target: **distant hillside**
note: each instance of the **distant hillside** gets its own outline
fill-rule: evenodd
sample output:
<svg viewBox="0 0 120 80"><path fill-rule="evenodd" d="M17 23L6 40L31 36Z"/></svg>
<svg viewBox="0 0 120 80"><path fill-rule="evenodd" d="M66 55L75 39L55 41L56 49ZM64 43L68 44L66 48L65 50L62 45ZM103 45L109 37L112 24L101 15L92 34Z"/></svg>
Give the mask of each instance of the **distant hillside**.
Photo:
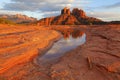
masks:
<svg viewBox="0 0 120 80"><path fill-rule="evenodd" d="M2 14L1 13L0 18L4 18L5 19L10 20L16 23L26 23L33 22L37 21L37 19L32 17L27 17L29 16L19 14L13 15L6 15Z"/></svg>
<svg viewBox="0 0 120 80"><path fill-rule="evenodd" d="M13 21L2 18L0 18L0 24L15 24Z"/></svg>
<svg viewBox="0 0 120 80"><path fill-rule="evenodd" d="M99 19L91 17L88 17L84 11L80 9L76 8L73 9L71 13L70 9L65 7L62 11L61 9L61 15L53 17L45 18L42 19L37 22L38 25L73 25L88 24L94 24L103 23L103 21Z"/></svg>

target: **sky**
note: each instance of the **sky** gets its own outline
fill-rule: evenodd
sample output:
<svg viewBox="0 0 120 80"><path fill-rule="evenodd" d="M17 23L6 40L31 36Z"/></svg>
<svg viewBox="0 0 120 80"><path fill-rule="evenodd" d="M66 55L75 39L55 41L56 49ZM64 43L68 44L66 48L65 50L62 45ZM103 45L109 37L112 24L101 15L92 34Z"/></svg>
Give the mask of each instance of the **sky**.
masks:
<svg viewBox="0 0 120 80"><path fill-rule="evenodd" d="M101 19L105 21L117 21L119 20L120 22L120 0L1 0L0 3L0 14L20 14L18 13L26 15L30 17L34 17L38 19L42 19L41 18L53 16L60 15L61 8L62 10L64 7L68 7L72 10L73 8L77 8L82 9L86 12L87 15L91 17L95 17Z"/></svg>

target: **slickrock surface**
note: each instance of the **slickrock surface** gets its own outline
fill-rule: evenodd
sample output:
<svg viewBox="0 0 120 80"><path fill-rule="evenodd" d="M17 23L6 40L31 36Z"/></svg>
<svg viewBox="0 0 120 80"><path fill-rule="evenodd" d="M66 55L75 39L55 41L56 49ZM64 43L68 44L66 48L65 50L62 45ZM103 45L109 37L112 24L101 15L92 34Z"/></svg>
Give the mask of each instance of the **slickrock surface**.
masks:
<svg viewBox="0 0 120 80"><path fill-rule="evenodd" d="M86 42L84 45L80 46L73 50L69 51L55 63L52 63L40 65L35 64L35 58L32 62L32 60L29 62L25 62L21 64L18 64L5 72L5 73L2 74L0 78L2 79L15 80L120 80L120 25L100 25L90 26L82 25L80 26L63 26L55 26L57 27L70 28L80 29L81 31L86 33L87 37ZM33 47L29 49L33 51ZM33 46L35 47L34 44ZM0 30L2 30L1 28Z"/></svg>
<svg viewBox="0 0 120 80"><path fill-rule="evenodd" d="M85 32L87 36L87 40L85 44L72 51L70 51L64 56L54 65L51 68L51 74L52 80L120 80L120 25L109 25L103 26L104 25L100 26L82 26L85 27L80 29Z"/></svg>
<svg viewBox="0 0 120 80"><path fill-rule="evenodd" d="M2 74L6 72L8 70L16 66L17 65L31 61L31 60L39 54L40 54L42 50L43 50L56 39L60 38L60 33L57 32L52 30L45 29L41 27L27 26L14 26L0 25L0 74ZM0 79L1 80L1 77Z"/></svg>

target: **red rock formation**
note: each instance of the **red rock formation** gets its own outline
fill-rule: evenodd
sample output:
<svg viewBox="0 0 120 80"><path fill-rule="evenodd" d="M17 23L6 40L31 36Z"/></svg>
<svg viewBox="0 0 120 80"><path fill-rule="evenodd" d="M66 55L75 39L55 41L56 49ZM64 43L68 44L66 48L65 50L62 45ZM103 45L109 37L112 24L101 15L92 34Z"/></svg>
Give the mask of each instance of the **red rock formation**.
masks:
<svg viewBox="0 0 120 80"><path fill-rule="evenodd" d="M64 24L68 16L67 14L65 14L55 17L53 21L52 22L53 25L59 25Z"/></svg>
<svg viewBox="0 0 120 80"><path fill-rule="evenodd" d="M66 25L73 25L80 24L80 23L76 18L75 16L71 15L66 19L65 24Z"/></svg>
<svg viewBox="0 0 120 80"><path fill-rule="evenodd" d="M61 10L61 15L54 17L45 18L38 21L38 25L72 25L87 24L92 24L90 23L94 24L99 22L103 22L101 20L91 17L87 17L85 12L84 11L80 9L80 11L78 8L74 8L72 11L72 14L69 8L65 7L65 8Z"/></svg>
<svg viewBox="0 0 120 80"><path fill-rule="evenodd" d="M82 18L86 18L87 17L84 11L80 9L80 11L78 8L74 8L72 11L72 14L77 17Z"/></svg>
<svg viewBox="0 0 120 80"><path fill-rule="evenodd" d="M61 16L62 14L66 14L70 15L71 13L69 8L65 7L65 8L61 10Z"/></svg>
<svg viewBox="0 0 120 80"><path fill-rule="evenodd" d="M34 17L29 17L25 15L18 14L14 15L6 15L2 14L4 15L0 15L0 18L4 18L15 22L17 23L28 22L33 22L37 20L38 19L32 18Z"/></svg>
<svg viewBox="0 0 120 80"><path fill-rule="evenodd" d="M51 23L54 19L54 17L49 17L51 18L44 18L40 20L37 24L38 25L51 25Z"/></svg>

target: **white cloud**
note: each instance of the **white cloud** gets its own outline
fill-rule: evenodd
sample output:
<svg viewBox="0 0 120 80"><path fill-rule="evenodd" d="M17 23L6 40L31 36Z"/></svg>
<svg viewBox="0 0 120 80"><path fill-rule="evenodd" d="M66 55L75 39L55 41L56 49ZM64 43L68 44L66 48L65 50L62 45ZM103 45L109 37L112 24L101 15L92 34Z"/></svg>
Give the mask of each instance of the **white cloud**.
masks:
<svg viewBox="0 0 120 80"><path fill-rule="evenodd" d="M110 5L104 6L101 7L104 8L110 9L113 8L118 8L119 7L120 9L120 2L115 3Z"/></svg>
<svg viewBox="0 0 120 80"><path fill-rule="evenodd" d="M22 12L14 11L2 10L0 10L0 14L6 14L11 15L18 14L22 14Z"/></svg>
<svg viewBox="0 0 120 80"><path fill-rule="evenodd" d="M71 6L71 5L74 0L11 0L12 2L11 3L7 3L4 5L4 9L8 10L21 11L57 11L66 6Z"/></svg>
<svg viewBox="0 0 120 80"><path fill-rule="evenodd" d="M87 13L88 15L89 16L99 18L105 21L118 20L120 20L120 14L119 16L120 12L116 13L112 12L102 12L104 11L99 12L95 11L97 12L91 12Z"/></svg>
<svg viewBox="0 0 120 80"><path fill-rule="evenodd" d="M17 12L23 12L24 14L24 12L28 14L31 14L31 12L36 12L37 14L35 15L38 15L38 13L42 15L42 17L45 17L58 15L61 13L59 13L61 9L62 9L67 6L67 7L71 7L71 3L72 4L74 0L11 0L11 2L5 4L3 8L3 10L9 11L14 12L12 11ZM49 11L49 15L48 13Z"/></svg>
<svg viewBox="0 0 120 80"><path fill-rule="evenodd" d="M43 12L42 14L43 18L48 17L56 16L60 15L60 11L54 11L50 12Z"/></svg>

